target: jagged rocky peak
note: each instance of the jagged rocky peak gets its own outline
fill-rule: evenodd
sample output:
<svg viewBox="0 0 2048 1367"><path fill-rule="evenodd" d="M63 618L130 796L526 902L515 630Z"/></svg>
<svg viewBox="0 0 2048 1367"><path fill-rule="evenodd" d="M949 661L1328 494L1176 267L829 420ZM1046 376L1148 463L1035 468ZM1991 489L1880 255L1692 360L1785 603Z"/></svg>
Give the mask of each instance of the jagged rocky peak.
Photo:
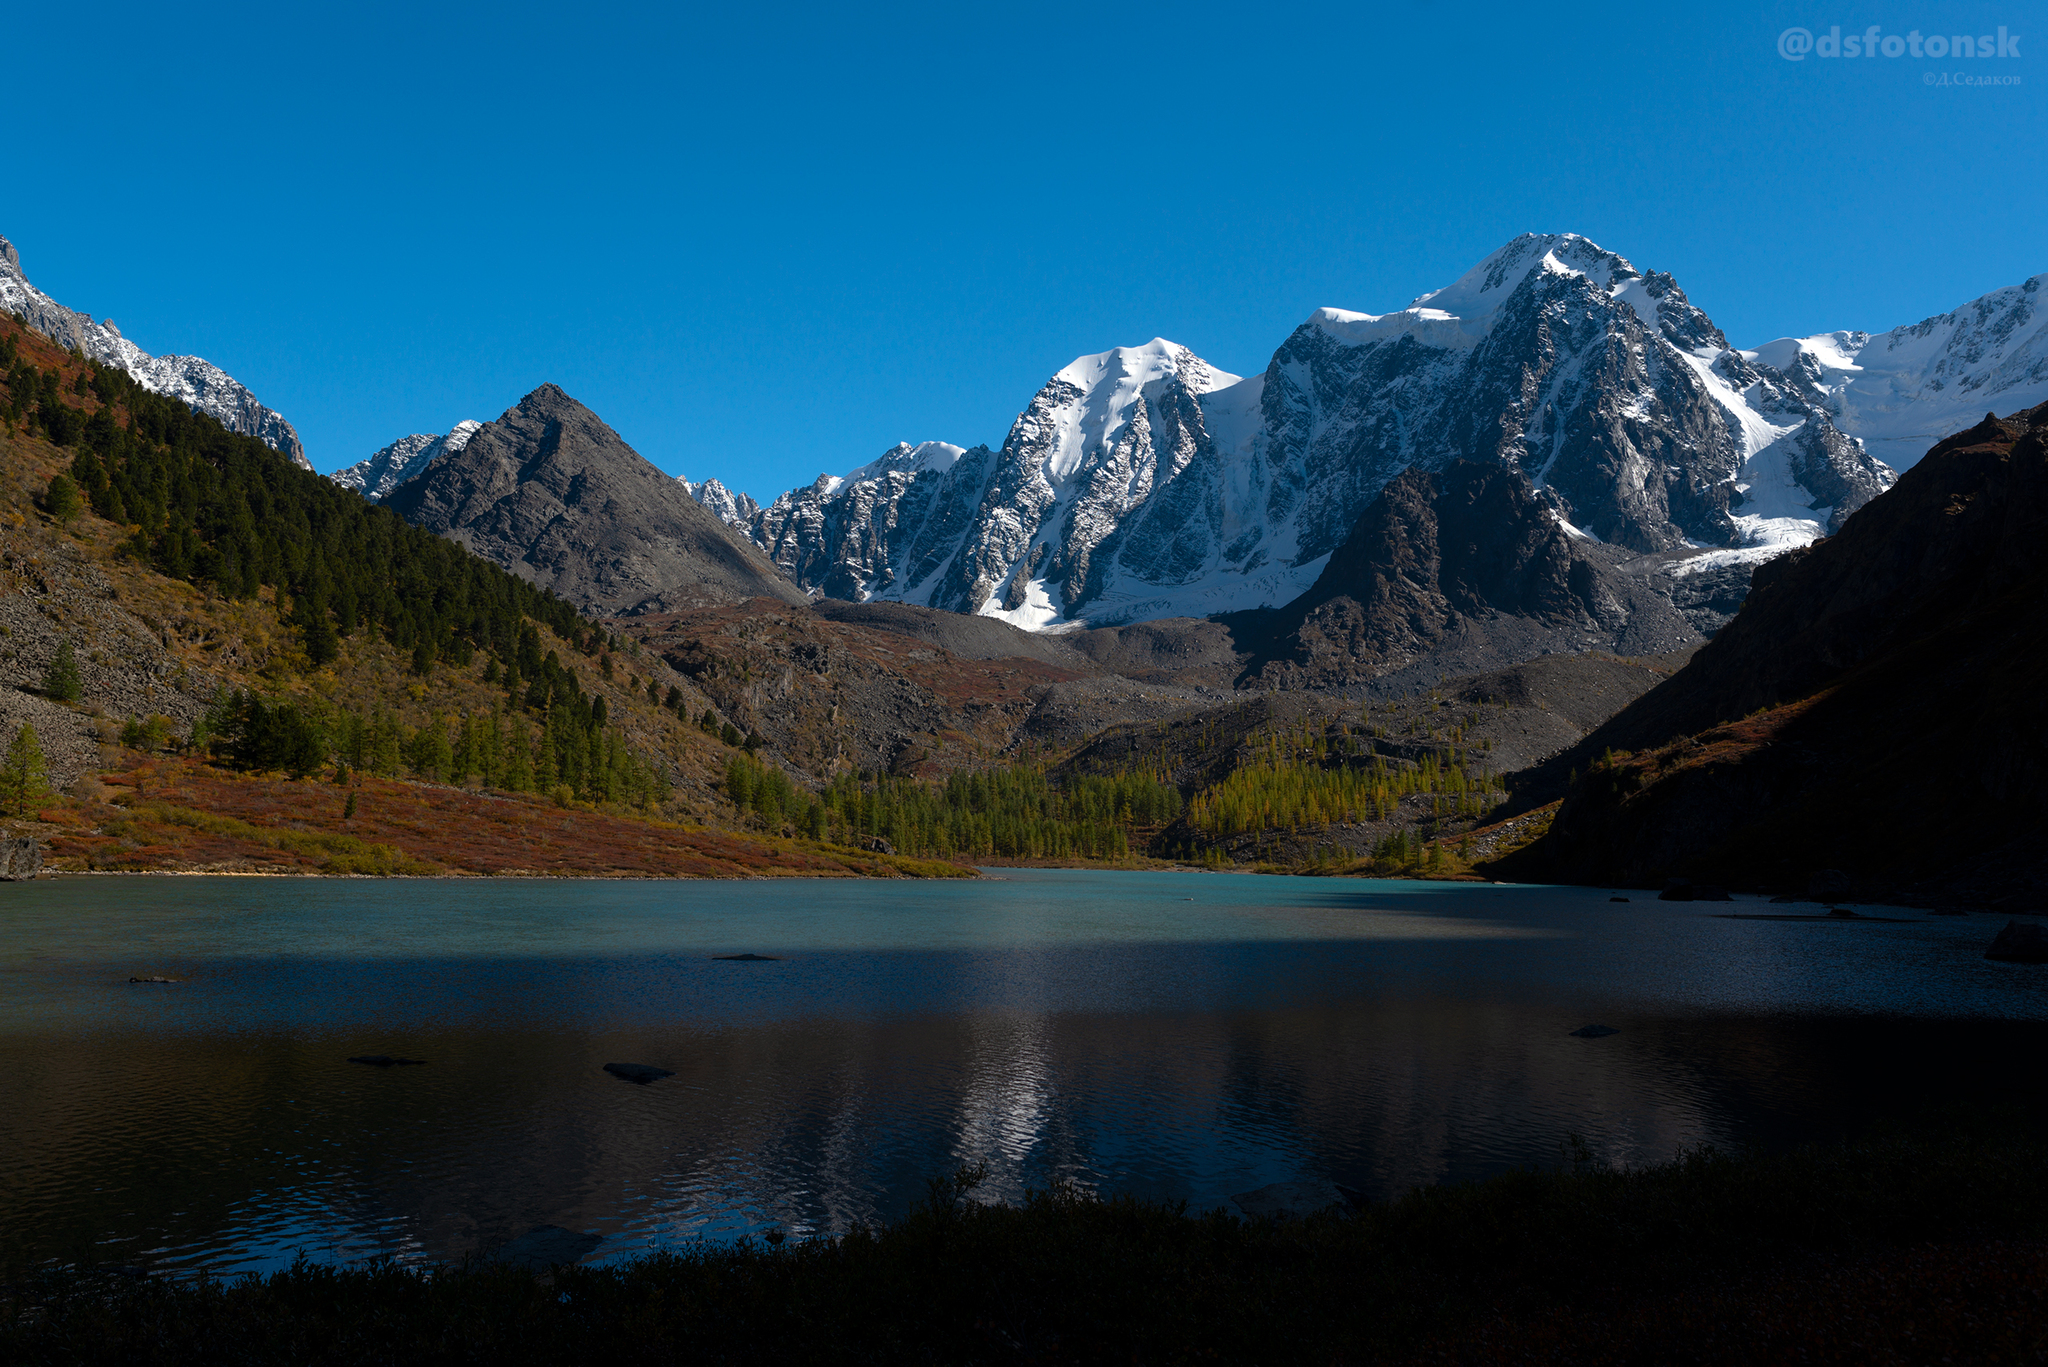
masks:
<svg viewBox="0 0 2048 1367"><path fill-rule="evenodd" d="M246 387L206 360L192 356L152 356L122 336L111 318L97 323L90 316L64 307L31 285L21 268L18 248L0 236L0 307L22 316L26 324L64 346L78 349L90 358L125 371L146 389L180 400L195 411L210 414L229 430L254 436L308 470L312 469L297 432L283 416L261 404Z"/></svg>
<svg viewBox="0 0 2048 1367"><path fill-rule="evenodd" d="M744 535L750 535L753 521L760 511L760 504L748 494L730 490L714 476L696 484L678 476L679 482L687 494L728 526L737 529Z"/></svg>
<svg viewBox="0 0 2048 1367"><path fill-rule="evenodd" d="M435 460L448 453L461 450L482 424L475 420L465 420L444 434L415 434L402 437L363 460L329 476L338 484L355 490L372 502L382 501L401 485L423 473Z"/></svg>
<svg viewBox="0 0 2048 1367"><path fill-rule="evenodd" d="M672 478L643 459L591 410L549 383L473 433L461 449L445 452L385 500L407 520L450 538L590 612L606 614L671 610L764 596L795 604L808 600L753 546L705 510Z"/></svg>

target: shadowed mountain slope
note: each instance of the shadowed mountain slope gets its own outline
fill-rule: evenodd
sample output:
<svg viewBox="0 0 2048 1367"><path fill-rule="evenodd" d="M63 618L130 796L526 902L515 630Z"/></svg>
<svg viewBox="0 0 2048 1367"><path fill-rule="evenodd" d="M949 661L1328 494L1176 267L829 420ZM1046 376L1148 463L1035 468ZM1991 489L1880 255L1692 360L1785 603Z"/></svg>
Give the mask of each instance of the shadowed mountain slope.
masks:
<svg viewBox="0 0 2048 1367"><path fill-rule="evenodd" d="M1310 590L1261 624L1248 676L1269 687L1325 687L1361 684L1423 662L1441 673L1470 673L1552 653L1599 647L1649 654L1685 648L1699 637L1648 576L1622 574L1614 567L1626 553L1574 542L1520 474L1502 466L1455 460L1438 473L1413 466L1387 485L1366 509Z"/></svg>
<svg viewBox="0 0 2048 1367"><path fill-rule="evenodd" d="M701 507L672 479L641 457L589 409L547 383L390 495L386 503L409 521L450 538L588 611L610 614L665 611L763 596L794 604L807 600L762 554Z"/></svg>
<svg viewBox="0 0 2048 1367"><path fill-rule="evenodd" d="M1525 804L1553 797L1576 771L1548 836L1501 868L1516 877L1644 883L1675 875L1799 890L1817 869L1845 869L1863 899L2029 901L2048 889L2048 842L2038 822L2038 795L2048 776L2048 724L2039 701L2048 684L2048 450L2048 405L2002 421L1992 418L1939 444L1886 494L1850 518L1836 537L1761 568L1744 609L1682 671L1532 774L1520 791Z"/></svg>

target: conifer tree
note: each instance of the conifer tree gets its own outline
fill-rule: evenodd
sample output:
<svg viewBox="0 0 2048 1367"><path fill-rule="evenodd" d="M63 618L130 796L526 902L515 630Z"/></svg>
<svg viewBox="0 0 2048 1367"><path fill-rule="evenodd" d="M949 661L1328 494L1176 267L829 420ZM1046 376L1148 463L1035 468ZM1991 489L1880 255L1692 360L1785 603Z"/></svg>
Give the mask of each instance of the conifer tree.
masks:
<svg viewBox="0 0 2048 1367"><path fill-rule="evenodd" d="M76 702L82 694L82 681L74 650L68 637L61 640L46 672L43 687L44 694L55 701L67 703Z"/></svg>
<svg viewBox="0 0 2048 1367"><path fill-rule="evenodd" d="M53 476L49 483L46 494L46 504L51 515L61 523L70 524L83 510L83 501L76 483L66 474L60 473Z"/></svg>
<svg viewBox="0 0 2048 1367"><path fill-rule="evenodd" d="M0 764L0 800L10 815L25 816L34 804L48 793L46 764L32 724L23 722L9 746L4 762Z"/></svg>

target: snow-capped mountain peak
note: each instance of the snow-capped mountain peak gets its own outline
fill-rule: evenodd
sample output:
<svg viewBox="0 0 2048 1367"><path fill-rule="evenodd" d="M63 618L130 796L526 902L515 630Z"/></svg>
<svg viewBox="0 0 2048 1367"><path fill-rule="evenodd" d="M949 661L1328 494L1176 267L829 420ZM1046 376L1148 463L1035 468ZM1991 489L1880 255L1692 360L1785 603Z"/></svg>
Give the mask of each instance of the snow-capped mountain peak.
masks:
<svg viewBox="0 0 2048 1367"><path fill-rule="evenodd" d="M1431 310L1461 319L1469 326L1482 325L1535 272L1584 277L1605 288L1639 278L1640 274L1628 261L1576 233L1552 234L1525 233L1496 250L1448 286L1417 296L1408 307L1412 310Z"/></svg>
<svg viewBox="0 0 2048 1367"><path fill-rule="evenodd" d="M355 490L372 502L381 502L400 486L421 474L443 455L462 450L483 424L475 420L464 420L445 434L414 434L400 438L361 461L329 476L336 483Z"/></svg>

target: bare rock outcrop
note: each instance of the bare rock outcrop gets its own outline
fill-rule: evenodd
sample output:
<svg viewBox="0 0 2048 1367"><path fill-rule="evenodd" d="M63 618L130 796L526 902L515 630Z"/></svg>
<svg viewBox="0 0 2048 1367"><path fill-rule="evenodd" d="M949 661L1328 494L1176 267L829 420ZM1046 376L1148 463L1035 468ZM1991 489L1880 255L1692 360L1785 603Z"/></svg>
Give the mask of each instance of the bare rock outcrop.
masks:
<svg viewBox="0 0 2048 1367"><path fill-rule="evenodd" d="M760 551L705 510L672 478L641 457L589 409L552 384L545 384L390 495L385 503L410 521L449 538L592 613L609 614L666 611L766 596L797 605L808 600Z"/></svg>
<svg viewBox="0 0 2048 1367"><path fill-rule="evenodd" d="M0 832L0 881L22 881L31 880L38 876L43 866L43 848L32 835Z"/></svg>

